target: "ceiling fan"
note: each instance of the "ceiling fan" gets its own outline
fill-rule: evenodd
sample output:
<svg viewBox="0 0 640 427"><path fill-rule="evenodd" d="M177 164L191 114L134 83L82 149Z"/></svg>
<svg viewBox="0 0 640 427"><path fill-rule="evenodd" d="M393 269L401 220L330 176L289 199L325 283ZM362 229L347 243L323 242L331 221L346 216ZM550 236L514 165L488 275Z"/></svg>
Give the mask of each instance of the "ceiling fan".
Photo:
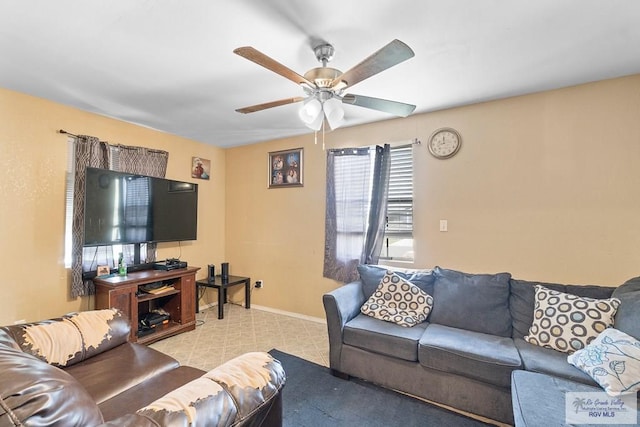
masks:
<svg viewBox="0 0 640 427"><path fill-rule="evenodd" d="M242 47L235 49L234 53L260 65L300 85L306 96L288 98L238 109L236 111L242 113L251 113L279 106L300 102L305 103L298 113L305 124L312 129L319 130L326 120L330 128L334 129L340 125L344 116L343 103L385 112L405 118L415 110L415 105L354 94L345 94L345 90L366 79L414 56L412 49L397 38L344 73L339 70L326 66L333 57L335 51L333 45L326 43L319 44L313 49L316 57L322 66L309 70L302 76L252 47Z"/></svg>

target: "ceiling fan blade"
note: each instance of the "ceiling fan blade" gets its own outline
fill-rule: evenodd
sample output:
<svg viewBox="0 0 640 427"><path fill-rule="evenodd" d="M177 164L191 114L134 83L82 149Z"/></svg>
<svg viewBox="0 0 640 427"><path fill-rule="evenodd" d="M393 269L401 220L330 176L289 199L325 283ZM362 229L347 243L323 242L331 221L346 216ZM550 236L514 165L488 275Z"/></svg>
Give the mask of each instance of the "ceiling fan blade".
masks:
<svg viewBox="0 0 640 427"><path fill-rule="evenodd" d="M302 97L295 97L293 98L288 98L270 102L237 109L234 111L245 114L251 113L271 108L303 101L306 98Z"/></svg>
<svg viewBox="0 0 640 427"><path fill-rule="evenodd" d="M343 82L346 86L351 87L359 82L413 57L415 55L412 49L404 43L396 39L391 42L361 62L333 80L330 87L334 87Z"/></svg>
<svg viewBox="0 0 640 427"><path fill-rule="evenodd" d="M238 48L233 51L234 53L247 59L272 71L292 81L297 84L301 84L304 83L312 87L316 86L304 77L295 72L266 55L257 50L252 47L247 46Z"/></svg>
<svg viewBox="0 0 640 427"><path fill-rule="evenodd" d="M342 101L343 103L381 111L396 115L396 116L405 117L411 114L415 110L416 106L414 105L393 101L383 99L351 94L348 94L343 97Z"/></svg>

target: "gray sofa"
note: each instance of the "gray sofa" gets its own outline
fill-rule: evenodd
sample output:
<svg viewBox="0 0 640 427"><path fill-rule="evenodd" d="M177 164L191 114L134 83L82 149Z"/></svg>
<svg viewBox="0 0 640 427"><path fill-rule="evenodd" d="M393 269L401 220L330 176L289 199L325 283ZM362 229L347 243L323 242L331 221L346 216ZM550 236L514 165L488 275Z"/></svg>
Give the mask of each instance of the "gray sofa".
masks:
<svg viewBox="0 0 640 427"><path fill-rule="evenodd" d="M360 280L345 285L323 296L330 344L330 367L334 375L346 378L352 376L502 422L513 424L515 419L522 425L527 416L519 412L532 410L525 407L514 407L512 403L512 376L515 371L528 371L547 377L559 378L574 383L598 387L590 376L567 362L567 353L534 345L524 340L533 321L535 285L579 296L600 299L615 297L622 300L615 317L615 327L640 340L640 279L633 279L619 288L589 285L566 285L534 282L514 279L509 273L489 274L471 274L436 267L432 270L392 270L433 297L434 303L427 321L409 328L361 314L360 308L376 289L389 267L359 265ZM520 390L536 386L535 380L526 376L518 379ZM563 414L545 414L557 423Z"/></svg>

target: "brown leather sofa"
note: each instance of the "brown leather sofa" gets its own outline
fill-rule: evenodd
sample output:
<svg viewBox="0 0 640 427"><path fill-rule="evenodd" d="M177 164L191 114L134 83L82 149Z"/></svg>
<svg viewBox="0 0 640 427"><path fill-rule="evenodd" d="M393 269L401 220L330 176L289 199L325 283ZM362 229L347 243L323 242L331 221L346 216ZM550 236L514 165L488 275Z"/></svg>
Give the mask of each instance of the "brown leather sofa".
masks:
<svg viewBox="0 0 640 427"><path fill-rule="evenodd" d="M128 342L130 321L117 309L81 312L33 323L0 327L0 426L167 426L282 426L282 389L286 378L281 364L267 353L257 352L244 354L208 372L179 364L176 360L147 346Z"/></svg>

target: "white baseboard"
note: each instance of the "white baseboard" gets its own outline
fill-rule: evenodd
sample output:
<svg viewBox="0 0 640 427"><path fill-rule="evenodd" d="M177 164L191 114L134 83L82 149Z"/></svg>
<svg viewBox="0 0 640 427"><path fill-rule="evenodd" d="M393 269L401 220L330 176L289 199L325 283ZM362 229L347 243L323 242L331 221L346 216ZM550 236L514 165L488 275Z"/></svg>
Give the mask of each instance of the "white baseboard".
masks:
<svg viewBox="0 0 640 427"><path fill-rule="evenodd" d="M251 309L255 309L296 318L310 321L326 325L326 319L301 314L273 308L259 305L251 304ZM209 304L200 305L199 308L201 311L218 305L218 302L208 303Z"/></svg>
<svg viewBox="0 0 640 427"><path fill-rule="evenodd" d="M286 311L263 306L251 304L251 309L255 308L259 310L288 316L304 320L312 321L317 323L326 324L326 319L301 314L293 312Z"/></svg>

